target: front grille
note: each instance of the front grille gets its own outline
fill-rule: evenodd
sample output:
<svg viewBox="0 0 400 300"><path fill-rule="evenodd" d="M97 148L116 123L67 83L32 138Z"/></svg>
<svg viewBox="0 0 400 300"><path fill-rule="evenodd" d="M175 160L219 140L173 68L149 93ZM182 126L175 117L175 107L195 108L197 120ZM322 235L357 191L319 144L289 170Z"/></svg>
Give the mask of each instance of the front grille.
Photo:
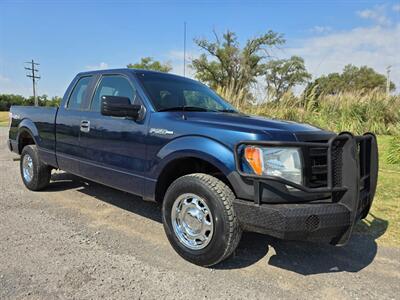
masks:
<svg viewBox="0 0 400 300"><path fill-rule="evenodd" d="M308 186L312 188L327 187L328 185L328 147L310 147L305 151L307 154L306 161L308 161L306 168L308 180ZM335 141L332 147L332 154L331 158L332 162L332 181L333 187L340 187L342 184L342 156L343 148L344 141ZM322 143L326 143L329 141L312 141L315 142Z"/></svg>
<svg viewBox="0 0 400 300"><path fill-rule="evenodd" d="M321 147L310 147L305 151L307 156L306 158L306 162L307 183L310 188L314 188L325 187L327 186L327 176L328 172L327 161L327 148ZM313 141L312 142L325 143L328 141Z"/></svg>

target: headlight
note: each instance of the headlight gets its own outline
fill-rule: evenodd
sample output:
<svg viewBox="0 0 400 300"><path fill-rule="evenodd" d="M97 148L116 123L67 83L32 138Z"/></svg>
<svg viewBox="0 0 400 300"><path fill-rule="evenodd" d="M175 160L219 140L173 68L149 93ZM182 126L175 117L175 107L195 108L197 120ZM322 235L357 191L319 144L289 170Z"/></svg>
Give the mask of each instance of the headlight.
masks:
<svg viewBox="0 0 400 300"><path fill-rule="evenodd" d="M280 177L292 182L299 184L302 184L302 165L300 155L300 148L290 147L269 147L249 146L244 149L244 157L251 167L255 174L260 175L266 175Z"/></svg>

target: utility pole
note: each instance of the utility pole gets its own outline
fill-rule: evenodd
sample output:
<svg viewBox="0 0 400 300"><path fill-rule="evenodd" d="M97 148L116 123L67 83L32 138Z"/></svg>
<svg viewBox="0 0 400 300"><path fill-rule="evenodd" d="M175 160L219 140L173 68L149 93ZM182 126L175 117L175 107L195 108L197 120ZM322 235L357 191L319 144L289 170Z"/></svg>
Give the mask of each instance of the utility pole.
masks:
<svg viewBox="0 0 400 300"><path fill-rule="evenodd" d="M32 78L32 84L34 101L34 105L37 106L38 106L38 100L36 94L36 80L41 78L35 74L40 71L34 67L39 66L39 63L35 63L33 59L29 62L26 62L26 64L30 64L31 67L25 67L26 70L30 71L30 74L25 75L30 78Z"/></svg>
<svg viewBox="0 0 400 300"><path fill-rule="evenodd" d="M183 65L183 76L185 76L186 66L186 22L184 22L184 50Z"/></svg>
<svg viewBox="0 0 400 300"><path fill-rule="evenodd" d="M388 66L387 66L386 70L387 74L386 79L387 79L386 86L386 93L388 97L390 93L390 76L391 68L392 66L390 65Z"/></svg>

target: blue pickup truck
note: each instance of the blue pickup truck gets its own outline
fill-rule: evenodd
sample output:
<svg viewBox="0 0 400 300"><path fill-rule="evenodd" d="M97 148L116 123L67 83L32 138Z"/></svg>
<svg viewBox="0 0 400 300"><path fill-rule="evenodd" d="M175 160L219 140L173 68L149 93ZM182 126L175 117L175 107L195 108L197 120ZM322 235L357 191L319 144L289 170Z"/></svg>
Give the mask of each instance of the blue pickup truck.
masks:
<svg viewBox="0 0 400 300"><path fill-rule="evenodd" d="M52 169L60 169L93 181L140 196L145 200L162 202L162 216L166 234L173 248L186 260L202 266L211 266L229 257L238 245L243 230L258 232L284 239L319 241L341 246L348 241L355 223L367 215L373 200L377 184L378 158L376 137L370 132L358 137L346 132L337 134L308 125L244 115L226 102L208 87L196 81L175 75L143 70L118 69L79 73L68 87L59 108L23 107L11 106L11 122L8 145L11 150L21 155L20 170L23 182L28 189L37 191L45 188L50 182Z"/></svg>

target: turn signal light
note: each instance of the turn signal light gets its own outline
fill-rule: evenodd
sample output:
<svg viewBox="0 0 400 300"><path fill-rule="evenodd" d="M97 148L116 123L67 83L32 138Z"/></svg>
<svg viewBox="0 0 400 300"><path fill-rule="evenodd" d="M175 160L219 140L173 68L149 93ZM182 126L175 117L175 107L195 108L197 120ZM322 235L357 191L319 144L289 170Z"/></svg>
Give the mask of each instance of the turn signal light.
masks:
<svg viewBox="0 0 400 300"><path fill-rule="evenodd" d="M261 149L257 147L251 146L249 146L245 148L244 154L245 158L249 164L257 175L262 175L263 171L263 154Z"/></svg>

